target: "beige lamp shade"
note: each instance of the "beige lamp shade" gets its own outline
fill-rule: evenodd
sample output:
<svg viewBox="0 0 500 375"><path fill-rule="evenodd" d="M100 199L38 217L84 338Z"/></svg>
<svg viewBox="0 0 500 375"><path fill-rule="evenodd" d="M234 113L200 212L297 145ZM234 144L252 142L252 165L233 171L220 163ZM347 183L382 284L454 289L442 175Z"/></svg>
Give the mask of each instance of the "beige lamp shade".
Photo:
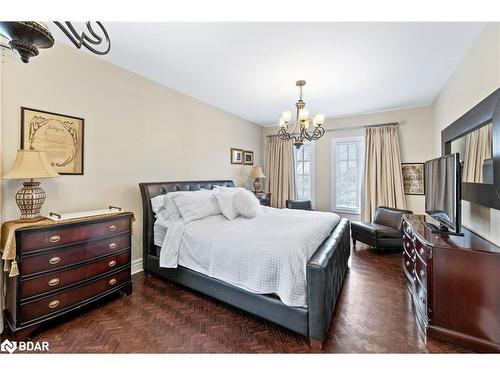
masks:
<svg viewBox="0 0 500 375"><path fill-rule="evenodd" d="M253 166L250 176L252 178L265 178L265 176L260 166L255 166L254 168Z"/></svg>
<svg viewBox="0 0 500 375"><path fill-rule="evenodd" d="M4 174L3 178L10 179L33 179L58 177L60 176L54 168L50 164L44 152L33 150L18 150L15 162L11 169L6 173Z"/></svg>

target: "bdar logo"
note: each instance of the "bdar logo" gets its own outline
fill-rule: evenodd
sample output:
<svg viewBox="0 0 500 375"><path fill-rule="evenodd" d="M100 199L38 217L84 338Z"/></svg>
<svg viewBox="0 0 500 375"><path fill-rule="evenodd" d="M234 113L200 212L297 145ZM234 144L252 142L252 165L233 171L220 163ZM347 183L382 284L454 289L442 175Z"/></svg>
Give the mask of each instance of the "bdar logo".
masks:
<svg viewBox="0 0 500 375"><path fill-rule="evenodd" d="M17 348L17 344L16 342L12 342L7 339L5 340L4 340L0 346L0 350L3 352L8 352L12 354L16 349Z"/></svg>

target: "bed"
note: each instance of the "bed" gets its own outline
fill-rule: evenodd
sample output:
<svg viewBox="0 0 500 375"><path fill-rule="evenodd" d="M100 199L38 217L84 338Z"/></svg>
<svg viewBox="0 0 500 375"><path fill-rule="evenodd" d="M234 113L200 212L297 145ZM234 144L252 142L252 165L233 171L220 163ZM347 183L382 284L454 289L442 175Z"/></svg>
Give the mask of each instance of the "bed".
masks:
<svg viewBox="0 0 500 375"><path fill-rule="evenodd" d="M160 249L155 243L155 236L159 233L150 200L156 196L178 191L193 191L203 189L211 189L215 186L234 187L233 181L227 180L207 181L162 182L139 183L143 207L143 264L145 273L154 275L174 282L246 311L308 337L313 348L321 348L330 324L338 299L343 281L348 268L348 260L350 255L349 222L345 218L340 220L326 238L312 254L306 265L306 277L305 306L291 306L282 302L276 294L257 294L192 269L179 264L176 268L160 268Z"/></svg>

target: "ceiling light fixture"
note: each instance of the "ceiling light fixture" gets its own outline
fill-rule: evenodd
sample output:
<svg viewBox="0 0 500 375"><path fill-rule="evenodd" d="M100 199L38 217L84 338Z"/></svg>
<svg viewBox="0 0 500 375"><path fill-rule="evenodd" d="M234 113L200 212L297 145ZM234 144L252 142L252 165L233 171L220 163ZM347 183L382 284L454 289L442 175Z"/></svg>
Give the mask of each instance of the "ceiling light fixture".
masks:
<svg viewBox="0 0 500 375"><path fill-rule="evenodd" d="M39 49L50 48L54 45L54 38L48 27L44 23L35 21L20 21L18 22L0 22L0 34L9 40L8 44L0 43L0 46L16 52L24 63L28 63L30 58L39 55ZM54 21L54 24L59 27L72 43L79 49L83 46L93 53L100 55L106 55L110 50L111 44L108 33L100 21L96 21L97 27L93 26L91 22L86 22L86 31L78 32L72 24L73 23L67 21L63 23Z"/></svg>
<svg viewBox="0 0 500 375"><path fill-rule="evenodd" d="M300 80L295 83L300 89L299 98L296 104L296 118L295 123L293 126L293 130L289 131L292 112L288 110L283 112L279 122L280 128L278 132L278 137L283 140L293 140L293 143L296 148L300 148L303 144L304 140L311 141L321 138L325 132L323 125L326 117L322 114L318 114L312 119L313 129L311 133L309 130L311 122L309 118L309 110L305 108L306 104L303 100L302 88L307 82L303 80Z"/></svg>

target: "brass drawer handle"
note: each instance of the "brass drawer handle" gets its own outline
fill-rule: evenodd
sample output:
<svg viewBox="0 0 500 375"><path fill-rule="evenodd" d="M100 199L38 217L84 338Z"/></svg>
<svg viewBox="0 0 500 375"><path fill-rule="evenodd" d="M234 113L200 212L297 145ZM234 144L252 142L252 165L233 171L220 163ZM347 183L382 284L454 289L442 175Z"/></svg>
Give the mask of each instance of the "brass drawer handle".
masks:
<svg viewBox="0 0 500 375"><path fill-rule="evenodd" d="M60 262L61 258L60 260L60 257L56 257L58 256L54 257L53 257L49 259L49 263L52 265L54 265Z"/></svg>
<svg viewBox="0 0 500 375"><path fill-rule="evenodd" d="M112 285L116 284L117 280L115 278L111 278L113 279L110 279L108 283L110 284L108 285Z"/></svg>
<svg viewBox="0 0 500 375"><path fill-rule="evenodd" d="M406 265L407 267L411 264L410 263L409 261L406 261Z"/></svg>
<svg viewBox="0 0 500 375"><path fill-rule="evenodd" d="M58 279L60 278L54 278L50 280L49 279L48 285L50 286L54 286L58 285L60 280Z"/></svg>
<svg viewBox="0 0 500 375"><path fill-rule="evenodd" d="M111 231L111 232L116 230L117 228L117 226L115 225L110 225L109 227L109 231Z"/></svg>
<svg viewBox="0 0 500 375"><path fill-rule="evenodd" d="M423 255L424 253L424 249L422 249L424 248L420 249L420 254Z"/></svg>
<svg viewBox="0 0 500 375"><path fill-rule="evenodd" d="M116 265L116 261L114 260L112 260L108 263L109 267L114 267Z"/></svg>
<svg viewBox="0 0 500 375"><path fill-rule="evenodd" d="M60 241L61 237L58 235L54 235L50 237L49 240L50 243L56 243Z"/></svg>
<svg viewBox="0 0 500 375"><path fill-rule="evenodd" d="M117 246L118 245L114 242L113 242L109 244L109 248L111 249L115 249Z"/></svg>
<svg viewBox="0 0 500 375"><path fill-rule="evenodd" d="M425 273L424 272L422 269L420 272L420 276L423 277Z"/></svg>
<svg viewBox="0 0 500 375"><path fill-rule="evenodd" d="M50 302L48 306L49 306L50 309L53 309L59 306L60 302L59 300L54 300Z"/></svg>

